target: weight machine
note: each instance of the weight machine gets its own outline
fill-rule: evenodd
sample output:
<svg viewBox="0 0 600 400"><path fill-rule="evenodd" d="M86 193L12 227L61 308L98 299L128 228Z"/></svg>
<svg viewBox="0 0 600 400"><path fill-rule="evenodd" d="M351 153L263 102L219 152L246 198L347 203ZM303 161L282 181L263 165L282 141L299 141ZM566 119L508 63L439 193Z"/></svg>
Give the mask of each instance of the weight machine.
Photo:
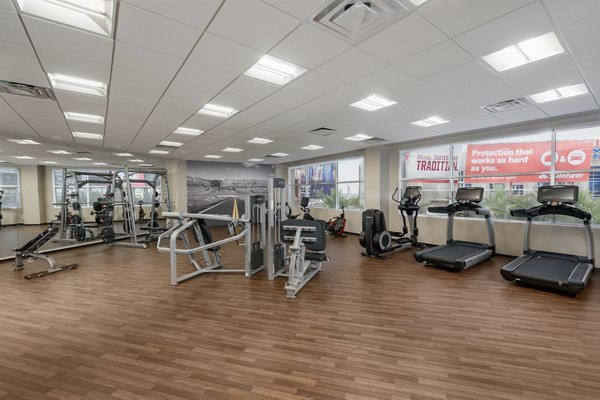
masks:
<svg viewBox="0 0 600 400"><path fill-rule="evenodd" d="M269 281L281 276L289 278L284 287L287 298L295 298L297 294L316 274L322 270L322 262L329 260L324 252L326 244L325 221L320 220L292 219L283 220L286 193L285 179L280 178L269 178L268 183L267 208L267 245L265 261ZM290 245L286 250L286 244Z"/></svg>
<svg viewBox="0 0 600 400"><path fill-rule="evenodd" d="M203 213L163 212L162 217L179 221L172 227L158 236L157 245L158 251L170 253L170 263L171 273L170 284L175 286L184 281L205 273L243 273L246 277L250 277L264 269L265 233L265 200L264 195L247 196L244 201L245 213L240 217ZM244 268L232 269L222 267L219 251L221 246L233 242L245 247L245 255ZM234 235L214 242L206 221L225 221L234 227L239 226L239 234L236 229L230 230ZM177 254L187 255L190 263L196 270L183 275L178 275L177 264ZM202 253L202 261L195 257L197 253ZM179 244L179 240L183 244L183 248ZM193 239L196 244L191 243ZM168 242L168 246L164 243Z"/></svg>

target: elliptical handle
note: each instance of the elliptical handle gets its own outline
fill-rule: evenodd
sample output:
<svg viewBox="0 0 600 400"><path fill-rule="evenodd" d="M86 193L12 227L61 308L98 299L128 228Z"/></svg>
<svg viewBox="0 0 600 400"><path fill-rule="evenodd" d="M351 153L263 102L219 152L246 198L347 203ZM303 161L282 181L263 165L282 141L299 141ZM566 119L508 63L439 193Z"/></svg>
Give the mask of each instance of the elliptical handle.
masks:
<svg viewBox="0 0 600 400"><path fill-rule="evenodd" d="M401 203L400 199L396 198L393 197L397 195L399 191L399 187L397 187L393 193L391 197L393 201L394 201L400 204Z"/></svg>

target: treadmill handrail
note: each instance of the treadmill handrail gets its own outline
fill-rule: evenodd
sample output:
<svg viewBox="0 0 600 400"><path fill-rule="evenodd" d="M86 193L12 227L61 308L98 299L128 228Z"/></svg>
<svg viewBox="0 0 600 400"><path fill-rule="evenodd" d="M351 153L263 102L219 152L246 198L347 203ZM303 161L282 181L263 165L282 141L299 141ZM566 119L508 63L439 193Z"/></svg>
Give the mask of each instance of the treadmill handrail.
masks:
<svg viewBox="0 0 600 400"><path fill-rule="evenodd" d="M573 217L585 221L590 221L592 217L590 213L568 204L561 204L555 205L547 204L537 205L526 210L521 209L515 210L511 210L511 215L517 217L533 218L545 215L563 215Z"/></svg>
<svg viewBox="0 0 600 400"><path fill-rule="evenodd" d="M428 211L434 213L441 213L454 214L458 212L474 212L480 215L489 215L489 209L486 208L477 203L471 202L454 202L445 206L438 206L428 207Z"/></svg>

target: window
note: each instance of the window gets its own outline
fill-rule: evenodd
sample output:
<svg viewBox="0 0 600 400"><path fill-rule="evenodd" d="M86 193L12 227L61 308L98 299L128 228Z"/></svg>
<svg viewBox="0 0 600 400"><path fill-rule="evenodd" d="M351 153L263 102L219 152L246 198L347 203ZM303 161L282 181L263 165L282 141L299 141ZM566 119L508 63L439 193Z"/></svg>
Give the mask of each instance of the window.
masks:
<svg viewBox="0 0 600 400"><path fill-rule="evenodd" d="M19 172L17 168L0 168L0 190L3 191L2 199L0 200L2 208L11 208L15 209L20 207L20 197L19 176Z"/></svg>
<svg viewBox="0 0 600 400"><path fill-rule="evenodd" d="M93 181L79 188L79 198L70 198L70 202L79 202L84 207L91 207L94 202L100 197L105 197L105 195L110 189L111 177L106 174L112 174L108 171L79 171L87 174L77 174L77 182L80 183L87 181ZM56 207L63 202L62 195L63 181L64 177L62 169L54 169L53 174L54 202ZM67 195L74 195L76 192L76 179L67 170L68 174L66 183Z"/></svg>
<svg viewBox="0 0 600 400"><path fill-rule="evenodd" d="M557 184L573 184L579 186L579 207L592 213L594 223L600 224L600 138L600 127L579 129L569 129L517 136L510 136L472 142L430 147L401 152L400 174L402 187L409 185L419 185L423 187L422 209L434 205L448 204L458 187L481 186L485 188L483 204L491 209L494 219L511 219L510 209L527 208L537 204L537 188L544 185ZM566 222L567 219L557 217L555 221Z"/></svg>
<svg viewBox="0 0 600 400"><path fill-rule="evenodd" d="M361 157L306 165L289 168L288 173L290 205L298 207L302 197L310 197L309 207L316 208L338 209L342 207L349 209L363 209L364 205L364 158Z"/></svg>

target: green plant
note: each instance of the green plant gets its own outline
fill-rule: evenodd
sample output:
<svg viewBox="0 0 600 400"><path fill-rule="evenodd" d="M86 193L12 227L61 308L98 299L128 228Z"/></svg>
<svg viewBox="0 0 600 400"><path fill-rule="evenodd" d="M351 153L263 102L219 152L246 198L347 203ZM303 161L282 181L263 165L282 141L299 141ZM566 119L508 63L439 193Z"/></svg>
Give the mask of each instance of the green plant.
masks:
<svg viewBox="0 0 600 400"><path fill-rule="evenodd" d="M339 200L339 208L344 207L350 209L355 208L357 209L361 207L360 197L358 196L347 195L340 190L337 193L337 197ZM336 209L336 193L332 191L332 193L321 198L322 204L324 208Z"/></svg>

